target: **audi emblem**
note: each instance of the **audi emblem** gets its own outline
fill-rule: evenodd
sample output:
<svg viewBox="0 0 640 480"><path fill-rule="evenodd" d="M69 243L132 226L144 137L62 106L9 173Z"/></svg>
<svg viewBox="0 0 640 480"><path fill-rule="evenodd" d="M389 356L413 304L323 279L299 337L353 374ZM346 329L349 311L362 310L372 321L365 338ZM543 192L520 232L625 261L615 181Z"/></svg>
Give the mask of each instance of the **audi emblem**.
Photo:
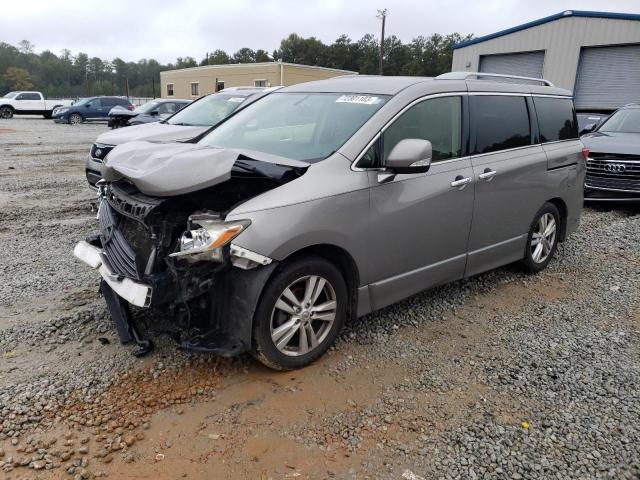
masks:
<svg viewBox="0 0 640 480"><path fill-rule="evenodd" d="M605 171L612 173L621 173L625 172L626 168L627 167L623 164L615 163L609 163L604 166Z"/></svg>

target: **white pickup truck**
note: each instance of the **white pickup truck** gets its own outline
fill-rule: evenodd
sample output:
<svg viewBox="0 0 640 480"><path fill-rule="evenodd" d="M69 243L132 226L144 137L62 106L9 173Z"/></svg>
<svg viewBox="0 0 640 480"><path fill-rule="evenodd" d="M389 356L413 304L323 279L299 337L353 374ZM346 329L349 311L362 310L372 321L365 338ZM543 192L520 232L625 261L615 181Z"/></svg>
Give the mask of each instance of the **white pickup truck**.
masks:
<svg viewBox="0 0 640 480"><path fill-rule="evenodd" d="M72 100L46 100L41 92L29 91L15 91L7 93L4 97L0 98L0 118L7 119L11 118L15 115L42 115L46 118L51 118L54 108L64 106L71 106Z"/></svg>

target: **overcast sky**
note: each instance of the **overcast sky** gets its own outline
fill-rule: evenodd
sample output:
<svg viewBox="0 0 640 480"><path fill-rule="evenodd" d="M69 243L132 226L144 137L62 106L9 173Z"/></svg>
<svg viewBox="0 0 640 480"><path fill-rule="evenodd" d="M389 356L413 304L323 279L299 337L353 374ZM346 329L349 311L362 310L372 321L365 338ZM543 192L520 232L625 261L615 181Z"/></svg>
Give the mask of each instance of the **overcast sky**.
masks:
<svg viewBox="0 0 640 480"><path fill-rule="evenodd" d="M26 2L2 2L0 21L0 40L15 45L22 39L28 39L35 45L37 53L47 48L57 54L64 48L69 48L74 54L80 51L106 59L120 57L129 62L144 58L155 58L162 62L174 61L177 56L193 56L199 61L205 54L219 48L231 53L242 47L261 48L270 52L277 48L281 39L293 31L305 37L314 36L329 44L344 32L355 41L367 33L379 34L379 22L376 18L376 9L386 7L389 11L386 34L398 36L404 43L419 35L456 32L484 35L569 9L640 13L640 0L457 0L447 1L425 0L278 0L238 0L222 1L200 0L82 0L32 1Z"/></svg>

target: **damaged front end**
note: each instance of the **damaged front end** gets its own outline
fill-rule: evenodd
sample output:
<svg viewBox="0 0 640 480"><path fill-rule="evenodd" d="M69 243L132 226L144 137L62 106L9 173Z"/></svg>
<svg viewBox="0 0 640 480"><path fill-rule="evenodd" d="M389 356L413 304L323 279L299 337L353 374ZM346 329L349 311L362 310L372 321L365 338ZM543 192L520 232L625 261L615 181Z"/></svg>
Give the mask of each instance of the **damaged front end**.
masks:
<svg viewBox="0 0 640 480"><path fill-rule="evenodd" d="M306 167L265 162L237 153L228 175L217 175L218 182L195 191L182 188L180 193L168 196L151 195L142 191L133 179L111 174L111 181L101 181L98 185L100 200L98 215L100 232L77 244L74 251L75 255L101 274L101 288L122 343L134 341L141 347L136 354L148 353L152 344L139 334L129 307L161 309L163 316L169 315L172 320L172 335L187 349L213 352L223 355L234 355L250 348L253 314L262 289L276 264L271 258L234 244L233 240L252 224L249 219L225 221L227 214L240 203L293 180L304 174ZM151 190L160 188L156 183Z"/></svg>

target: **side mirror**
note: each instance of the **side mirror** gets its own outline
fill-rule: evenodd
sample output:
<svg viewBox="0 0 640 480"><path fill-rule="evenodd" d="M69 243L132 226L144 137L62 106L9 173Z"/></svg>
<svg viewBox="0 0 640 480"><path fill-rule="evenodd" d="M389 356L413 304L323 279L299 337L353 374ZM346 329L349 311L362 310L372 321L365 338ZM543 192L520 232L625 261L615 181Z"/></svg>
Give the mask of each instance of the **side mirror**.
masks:
<svg viewBox="0 0 640 480"><path fill-rule="evenodd" d="M585 134L590 133L596 129L597 124L595 123L591 124L587 124L584 129L580 131L579 136L581 136Z"/></svg>
<svg viewBox="0 0 640 480"><path fill-rule="evenodd" d="M432 158L432 145L430 141L422 139L403 139L394 146L387 158L385 164L386 168L397 173L424 173L429 170Z"/></svg>
<svg viewBox="0 0 640 480"><path fill-rule="evenodd" d="M157 116L159 115L159 111L157 110L155 110L149 113L151 114L149 115L153 116Z"/></svg>
<svg viewBox="0 0 640 480"><path fill-rule="evenodd" d="M89 108L93 105L90 104L85 104L85 108Z"/></svg>

